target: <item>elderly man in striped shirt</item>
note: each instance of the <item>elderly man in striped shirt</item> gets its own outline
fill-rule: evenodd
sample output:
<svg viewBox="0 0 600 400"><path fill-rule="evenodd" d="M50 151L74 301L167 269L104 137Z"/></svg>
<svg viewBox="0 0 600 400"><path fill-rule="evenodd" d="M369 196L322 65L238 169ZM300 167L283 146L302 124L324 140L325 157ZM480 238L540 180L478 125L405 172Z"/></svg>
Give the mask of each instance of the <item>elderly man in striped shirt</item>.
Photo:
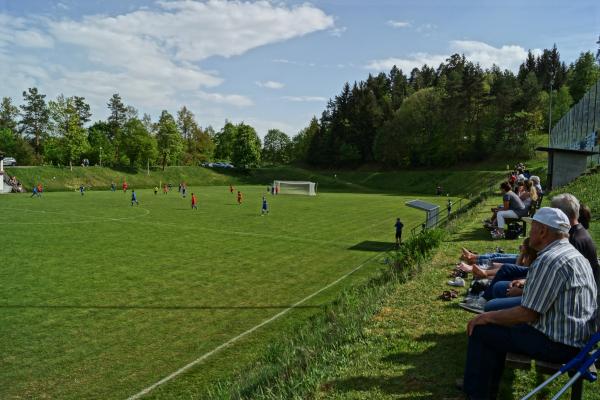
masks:
<svg viewBox="0 0 600 400"><path fill-rule="evenodd" d="M568 217L559 209L543 207L531 218L530 245L540 253L530 268L527 283L524 289L521 306L480 314L468 323L467 330L469 337L468 350L463 382L463 389L469 399L496 399L507 352L514 352L528 355L535 359L559 363L564 363L572 358L598 328L597 289L589 262L568 241L570 225Z"/></svg>

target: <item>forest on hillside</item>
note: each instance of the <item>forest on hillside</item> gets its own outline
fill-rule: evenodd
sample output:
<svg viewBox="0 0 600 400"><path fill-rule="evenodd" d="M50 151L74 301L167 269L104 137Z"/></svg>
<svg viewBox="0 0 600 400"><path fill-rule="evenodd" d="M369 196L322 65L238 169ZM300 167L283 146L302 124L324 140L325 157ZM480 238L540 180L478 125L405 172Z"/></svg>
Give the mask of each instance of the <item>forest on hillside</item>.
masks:
<svg viewBox="0 0 600 400"><path fill-rule="evenodd" d="M516 73L496 67L485 69L455 53L437 67L424 65L407 73L394 66L387 74L370 75L363 81L345 84L339 94L330 99L320 118L314 117L306 127L292 137L277 129L270 129L262 141L253 127L242 122L237 124L227 121L218 132L212 126L202 127L191 110L184 105L174 115L164 109L157 121L147 114L140 116L135 106L125 104L117 92L107 102L109 117L92 123L92 115L84 97L60 95L51 101L35 87L23 91L22 103L17 106L11 97L3 97L0 106L0 153L17 158L20 165L37 164L66 165L80 164L85 158L93 165L119 166L172 165L196 165L203 161L225 160L240 166L302 162L324 167L351 167L372 162L391 168L424 167L443 167L505 154L514 158L530 156L533 150L532 135L548 129L548 124L557 122L600 77L600 53L584 52L569 66L561 58L555 45L536 56L530 51ZM548 121L550 103L552 108L552 121Z"/></svg>

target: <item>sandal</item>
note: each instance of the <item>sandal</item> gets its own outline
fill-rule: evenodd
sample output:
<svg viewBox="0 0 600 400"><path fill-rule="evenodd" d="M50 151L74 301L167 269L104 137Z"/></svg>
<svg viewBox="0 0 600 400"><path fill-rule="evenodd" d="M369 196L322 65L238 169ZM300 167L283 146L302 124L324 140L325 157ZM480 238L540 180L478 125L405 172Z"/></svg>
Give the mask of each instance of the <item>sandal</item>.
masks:
<svg viewBox="0 0 600 400"><path fill-rule="evenodd" d="M445 290L438 298L445 301L449 301L453 299L458 297L458 292L455 290Z"/></svg>

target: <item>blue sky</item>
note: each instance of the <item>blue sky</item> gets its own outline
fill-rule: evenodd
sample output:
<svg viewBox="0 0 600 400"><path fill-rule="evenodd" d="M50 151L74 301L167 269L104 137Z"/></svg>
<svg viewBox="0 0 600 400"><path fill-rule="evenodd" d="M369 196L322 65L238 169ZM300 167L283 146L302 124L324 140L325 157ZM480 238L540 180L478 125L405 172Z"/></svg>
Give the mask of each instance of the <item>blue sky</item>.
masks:
<svg viewBox="0 0 600 400"><path fill-rule="evenodd" d="M84 96L90 103L96 120L107 116L106 103L113 93L120 93L126 103L157 118L163 108L175 113L183 104L191 109L202 126L212 125L218 131L226 120L252 124L262 137L269 128L278 128L292 136L305 126L313 115L319 116L329 98L338 94L344 83L364 80L369 73L388 72L394 63L408 73L412 67L427 63L435 67L449 55L457 51L487 68L494 63L515 71L529 48L537 52L556 43L564 61L571 63L582 51L595 50L600 30L600 6L598 1L380 1L335 0L306 2L286 1L164 0L160 1L124 0L0 0L0 96L9 96L20 105L22 91L35 85L52 100L59 94Z"/></svg>

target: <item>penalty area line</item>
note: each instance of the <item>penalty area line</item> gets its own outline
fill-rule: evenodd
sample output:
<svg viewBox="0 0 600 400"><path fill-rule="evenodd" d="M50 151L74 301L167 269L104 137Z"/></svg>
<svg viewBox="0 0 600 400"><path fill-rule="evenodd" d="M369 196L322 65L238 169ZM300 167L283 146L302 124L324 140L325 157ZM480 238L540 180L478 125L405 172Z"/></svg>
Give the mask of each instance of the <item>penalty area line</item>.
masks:
<svg viewBox="0 0 600 400"><path fill-rule="evenodd" d="M155 383L135 394L127 398L127 400L136 400L149 393L161 385L173 379L223 349L231 345L260 328L276 320L290 311L324 291L335 285L362 268L362 267L382 254L378 253L363 262L353 269L339 278L282 311L263 321L259 324L232 338L208 352Z"/></svg>

